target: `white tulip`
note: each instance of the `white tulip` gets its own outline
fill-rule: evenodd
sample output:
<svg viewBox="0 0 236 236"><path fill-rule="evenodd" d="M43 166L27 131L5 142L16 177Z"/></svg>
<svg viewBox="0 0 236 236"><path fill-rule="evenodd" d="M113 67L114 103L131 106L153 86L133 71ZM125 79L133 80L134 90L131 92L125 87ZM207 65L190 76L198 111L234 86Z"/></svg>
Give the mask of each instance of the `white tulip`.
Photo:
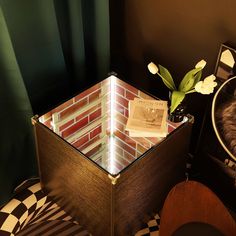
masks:
<svg viewBox="0 0 236 236"><path fill-rule="evenodd" d="M199 81L195 86L195 90L200 93L203 94L208 94L213 93L214 89L214 87L218 86L217 85L217 82L214 82L215 78L216 79L214 75L211 75L207 77L202 81Z"/></svg>
<svg viewBox="0 0 236 236"><path fill-rule="evenodd" d="M217 84L218 83L214 82L216 78L216 76L212 74L213 75L208 76L204 79L204 83L214 83L212 82L216 83L217 86ZM215 87L215 86L214 85L214 87Z"/></svg>
<svg viewBox="0 0 236 236"><path fill-rule="evenodd" d="M153 74L157 74L158 72L158 67L154 64L156 63L150 62L148 65L148 70Z"/></svg>
<svg viewBox="0 0 236 236"><path fill-rule="evenodd" d="M199 81L195 86L195 88L196 92L197 92L201 93L203 85L203 81Z"/></svg>
<svg viewBox="0 0 236 236"><path fill-rule="evenodd" d="M199 81L195 86L195 90L200 93L203 94L209 94L212 92L208 90L210 89L209 88L205 86L204 85L203 81Z"/></svg>
<svg viewBox="0 0 236 236"><path fill-rule="evenodd" d="M198 62L195 66L195 68L202 68L203 69L206 65L206 61L204 60L202 60Z"/></svg>

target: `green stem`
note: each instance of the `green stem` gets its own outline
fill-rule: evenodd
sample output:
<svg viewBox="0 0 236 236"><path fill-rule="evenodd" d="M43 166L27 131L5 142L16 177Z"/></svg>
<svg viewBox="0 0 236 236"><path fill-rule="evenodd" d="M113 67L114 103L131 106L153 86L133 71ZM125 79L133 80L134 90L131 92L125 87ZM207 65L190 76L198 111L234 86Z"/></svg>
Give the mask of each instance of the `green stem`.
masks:
<svg viewBox="0 0 236 236"><path fill-rule="evenodd" d="M157 73L162 79L163 81L164 79L165 83L167 83L169 87L173 90L176 90L176 88L171 85L161 74L157 72Z"/></svg>
<svg viewBox="0 0 236 236"><path fill-rule="evenodd" d="M192 93L197 91L194 89L191 90L184 93L187 94Z"/></svg>

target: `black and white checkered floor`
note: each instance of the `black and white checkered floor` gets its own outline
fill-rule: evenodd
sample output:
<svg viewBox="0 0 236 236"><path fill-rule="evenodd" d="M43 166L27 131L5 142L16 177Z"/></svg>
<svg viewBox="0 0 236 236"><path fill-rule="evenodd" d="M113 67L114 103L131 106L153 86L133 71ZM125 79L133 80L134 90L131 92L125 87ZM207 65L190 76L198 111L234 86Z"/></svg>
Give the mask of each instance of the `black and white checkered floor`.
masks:
<svg viewBox="0 0 236 236"><path fill-rule="evenodd" d="M37 179L36 181L27 181L17 188L15 196L5 205L0 210L0 236L91 236L91 234L69 215L47 196L41 189L40 183ZM159 229L160 219L157 214L154 218L147 223L147 227L136 233L135 236L159 236Z"/></svg>

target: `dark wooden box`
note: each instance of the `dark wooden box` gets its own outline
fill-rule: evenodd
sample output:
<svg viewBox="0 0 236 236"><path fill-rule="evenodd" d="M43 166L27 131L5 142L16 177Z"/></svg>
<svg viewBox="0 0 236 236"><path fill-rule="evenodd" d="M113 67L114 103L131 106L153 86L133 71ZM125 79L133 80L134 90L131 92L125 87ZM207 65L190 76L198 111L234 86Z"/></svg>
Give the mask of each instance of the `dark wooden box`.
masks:
<svg viewBox="0 0 236 236"><path fill-rule="evenodd" d="M66 141L40 121L36 116L33 120L36 140L39 169L42 187L49 195L53 197L62 208L78 220L80 224L89 230L93 235L98 236L103 235L107 236L111 235L122 236L134 235L156 213L160 210L169 191L175 184L181 181L185 178L186 158L188 151L192 125L191 119L183 123L157 144L153 146L117 174L111 174L76 148Z"/></svg>

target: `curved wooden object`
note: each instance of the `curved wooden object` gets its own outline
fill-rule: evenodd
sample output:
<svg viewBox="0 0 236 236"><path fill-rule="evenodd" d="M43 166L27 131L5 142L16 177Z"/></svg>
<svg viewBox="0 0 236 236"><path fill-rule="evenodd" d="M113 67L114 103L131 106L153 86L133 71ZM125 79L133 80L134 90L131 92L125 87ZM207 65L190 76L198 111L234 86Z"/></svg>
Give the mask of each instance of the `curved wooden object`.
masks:
<svg viewBox="0 0 236 236"><path fill-rule="evenodd" d="M208 188L202 184L198 182L192 181L186 181L178 184L170 191L165 201L161 215L160 230L160 236L170 236L181 226L187 223L194 222L200 222L212 225L226 236L232 236L236 235L236 224L234 220L230 214L227 209L216 195Z"/></svg>

